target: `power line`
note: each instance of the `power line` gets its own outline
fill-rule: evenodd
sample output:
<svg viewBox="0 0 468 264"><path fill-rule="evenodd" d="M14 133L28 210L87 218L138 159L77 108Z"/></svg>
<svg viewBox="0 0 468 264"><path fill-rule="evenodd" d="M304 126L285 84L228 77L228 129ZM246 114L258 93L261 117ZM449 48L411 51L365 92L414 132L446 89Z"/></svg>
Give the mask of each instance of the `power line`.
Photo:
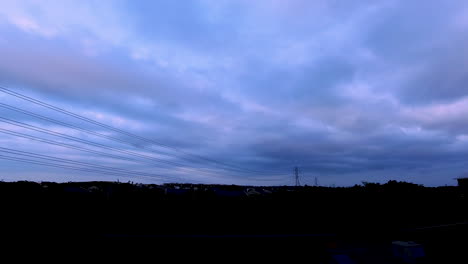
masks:
<svg viewBox="0 0 468 264"><path fill-rule="evenodd" d="M113 137L97 132L67 123L41 115L32 112L3 103L0 103L0 107L1 107L14 111L27 115L53 123L60 125L90 134L104 138L118 142L128 144L132 146L135 146L131 142L125 141L118 138Z"/></svg>
<svg viewBox="0 0 468 264"><path fill-rule="evenodd" d="M38 118L44 120L67 127L72 128L72 129L90 134L104 138L117 142L127 144L135 148L135 145L130 142L113 137L106 135L87 129L64 122L47 117L22 109L6 104L0 103L0 107L1 107L24 114L30 116ZM42 130L41 132L48 133L61 134L61 136L71 137L54 131L47 130L47 132L44 132L45 129L40 128L27 124L9 119L0 117L0 119L4 119L8 123L14 122L14 125L25 126L29 126L28 129L32 129L38 131L37 129ZM185 165L175 162L167 161L160 159L156 159L160 162L171 162L172 165L177 166L181 166L185 167ZM171 155L166 153L156 152L154 153L173 157L180 158L176 155ZM142 146L136 146L137 147L153 152L155 150L148 149ZM202 168L196 168L199 170L205 170ZM92 144L98 144L102 146L104 145L97 143ZM240 172L245 173L247 172L241 171L237 171ZM71 139L76 142L76 137L75 139ZM209 169L204 168L208 171ZM103 148L108 148L107 146Z"/></svg>
<svg viewBox="0 0 468 264"><path fill-rule="evenodd" d="M120 156L119 155L109 154L105 152L89 149L90 148L81 147L60 142L46 139L34 136L27 134L14 131L6 129L0 128L0 133L2 133L22 138L24 138L52 145L54 145L66 148L94 154L101 156L113 158L123 160L137 162L143 162L138 159ZM195 169L183 167L179 169L188 170L193 170ZM197 172L200 174L207 174L205 173ZM144 162L147 163L149 162ZM211 174L213 173L208 173Z"/></svg>
<svg viewBox="0 0 468 264"><path fill-rule="evenodd" d="M260 171L244 168L237 166L214 160L213 159L190 153L187 152L176 147L170 146L155 140L139 136L130 132L125 131L105 124L66 110L52 105L39 100L13 91L4 87L0 86L0 92L2 92L16 97L44 107L61 113L93 124L125 135L134 138L168 149L175 151L188 156L191 156L200 160L204 160L212 163L228 167L249 171L255 173L276 173L274 172Z"/></svg>
<svg viewBox="0 0 468 264"><path fill-rule="evenodd" d="M300 186L299 175L299 170L297 166L296 166L294 170L295 176L295 186Z"/></svg>
<svg viewBox="0 0 468 264"><path fill-rule="evenodd" d="M101 174L116 176L119 176L130 177L128 174L123 173L111 172L102 171L93 169L89 169L71 166L45 162L28 159L20 158L9 156L1 155L0 153L0 159L15 161L26 163L39 165L52 167L69 169L72 170L87 172L91 172ZM134 177L138 178L138 176L136 176L132 175L131 177Z"/></svg>
<svg viewBox="0 0 468 264"><path fill-rule="evenodd" d="M130 151L120 149L108 146L98 143L67 135L62 133L41 128L21 122L2 117L0 117L0 122L3 122L35 131L58 137L69 140L88 145L122 153L129 155L154 161L176 166L179 167L183 167L183 165L170 161L168 161L146 155L141 154Z"/></svg>
<svg viewBox="0 0 468 264"><path fill-rule="evenodd" d="M14 136L28 139L40 142L67 148L77 150L94 154L107 157L123 160L131 161L135 162L139 162L141 163L143 161L133 158L129 158L116 155L110 154L104 152L93 150L86 148L68 144L42 138L22 133L0 128L0 133L8 134ZM191 168L181 168L179 169L187 170L191 170ZM199 173L202 174L204 173Z"/></svg>
<svg viewBox="0 0 468 264"><path fill-rule="evenodd" d="M15 161L31 164L46 166L51 167L60 168L78 171L87 172L106 175L123 177L132 178L146 179L153 180L157 178L153 176L141 175L130 174L122 172L118 172L106 171L96 169L88 168L84 168L66 165L52 163L21 158L9 156L1 155L0 153L0 159ZM183 178L179 177L176 179L180 180ZM164 180L160 176L159 180Z"/></svg>
<svg viewBox="0 0 468 264"><path fill-rule="evenodd" d="M180 158L176 155L168 153L158 152L152 149L149 149L145 147L140 145L136 145L129 141L124 140L114 137L110 136L88 129L78 126L64 122L51 118L38 114L16 107L6 104L0 103L0 107L1 107L27 115L66 127L79 131L103 138L135 147L147 150L147 151L154 152L159 155L163 155L171 157ZM189 161L194 161L188 159L184 158Z"/></svg>
<svg viewBox="0 0 468 264"><path fill-rule="evenodd" d="M134 159L115 155L93 150L86 148L68 144L56 141L45 139L22 133L6 129L0 128L0 133L8 134L14 136L28 139L40 142L67 148L81 151L99 155L107 157L113 158L130 161L139 161Z"/></svg>
<svg viewBox="0 0 468 264"><path fill-rule="evenodd" d="M143 158L143 159L166 164L178 167L185 170L196 171L199 173L199 170L204 170L210 173L214 173L206 168L198 168L198 169L190 167L185 167L184 165L171 161L169 161L146 155L137 153L130 151L112 147L108 146L98 143L82 139L46 129L41 128L21 122L15 121L4 117L0 117L0 122L4 122L12 125L51 135L61 138L92 146L101 148L121 153L135 157L139 158Z"/></svg>
<svg viewBox="0 0 468 264"><path fill-rule="evenodd" d="M139 175L144 176L156 178L161 178L162 176L154 174L135 171L108 166L104 166L86 162L77 161L61 158L45 155L25 151L21 151L8 148L0 147L0 152L14 154L14 155L25 156L40 159L57 162L67 163L75 165L89 167L97 169L107 170L117 172L135 175Z"/></svg>

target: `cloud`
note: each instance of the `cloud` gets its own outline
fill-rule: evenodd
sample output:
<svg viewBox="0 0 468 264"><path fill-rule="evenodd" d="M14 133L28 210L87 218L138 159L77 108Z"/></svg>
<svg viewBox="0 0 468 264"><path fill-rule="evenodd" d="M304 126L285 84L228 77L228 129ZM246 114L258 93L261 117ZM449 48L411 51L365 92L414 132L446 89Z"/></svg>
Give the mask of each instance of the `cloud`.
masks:
<svg viewBox="0 0 468 264"><path fill-rule="evenodd" d="M444 131L453 135L462 135L468 133L468 126L466 125L465 118L468 113L468 98L464 97L454 102L448 103L441 103L429 105L428 106L412 107L404 109L402 114L407 118L411 120L410 122L416 123L428 129Z"/></svg>
<svg viewBox="0 0 468 264"><path fill-rule="evenodd" d="M464 120L467 102L466 13L468 5L461 1L362 1L358 3L330 1L217 1L195 0L182 3L175 1L28 1L5 3L0 11L0 84L95 119L200 155L258 170L275 170L279 174L271 177L217 171L219 177L163 168L165 173L195 181L217 181L225 183L251 183L260 178L275 184L290 183L289 175L293 166L300 165L306 177L320 176L322 184L354 184L364 180L384 181L394 177L432 185L452 183L452 178L467 170L460 157L465 156L467 129ZM102 133L101 129L0 94L1 101L58 119L79 124ZM50 123L1 109L1 115L55 129ZM40 151L40 145L27 145L21 140L11 138L12 142L32 151ZM129 139L135 145L158 149L156 145ZM58 175L50 169L39 177L54 178ZM76 159L87 159L83 154L62 152ZM201 162L191 162L190 166L212 166ZM123 139L122 135L106 132ZM71 173L74 180L80 175Z"/></svg>
<svg viewBox="0 0 468 264"><path fill-rule="evenodd" d="M460 18L467 6L459 1L427 1L423 6L417 1L403 6L398 1L377 19L369 29L364 39L364 43L380 61L380 65L392 77L387 79L387 83L381 84L382 89L389 89L407 104L425 104L429 103L455 100L461 96L466 96L466 61L465 55L466 53L467 39L463 33L467 29L460 26Z"/></svg>

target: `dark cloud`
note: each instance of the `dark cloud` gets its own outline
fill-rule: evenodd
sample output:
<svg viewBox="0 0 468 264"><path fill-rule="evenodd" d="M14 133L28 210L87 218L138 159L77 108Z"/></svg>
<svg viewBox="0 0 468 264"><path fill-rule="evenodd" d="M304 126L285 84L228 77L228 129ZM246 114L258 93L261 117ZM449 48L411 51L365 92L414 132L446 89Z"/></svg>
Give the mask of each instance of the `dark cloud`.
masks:
<svg viewBox="0 0 468 264"><path fill-rule="evenodd" d="M397 93L403 102L409 104L426 104L436 102L450 101L467 95L466 85L468 80L466 70L466 49L468 41L464 33L467 29L460 26L458 20L466 6L458 1L426 1L423 6L417 1L412 3L394 4L387 9L374 22L366 35L364 44L386 65L389 75L396 72L400 73L396 82L389 81L390 89Z"/></svg>

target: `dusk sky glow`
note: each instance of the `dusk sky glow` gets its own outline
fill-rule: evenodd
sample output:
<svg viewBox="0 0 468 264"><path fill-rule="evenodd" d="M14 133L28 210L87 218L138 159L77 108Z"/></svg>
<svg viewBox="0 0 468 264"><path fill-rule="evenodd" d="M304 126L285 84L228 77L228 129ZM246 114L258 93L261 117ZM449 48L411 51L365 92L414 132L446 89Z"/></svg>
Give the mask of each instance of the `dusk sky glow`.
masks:
<svg viewBox="0 0 468 264"><path fill-rule="evenodd" d="M0 134L0 147L142 172L153 176L119 176L69 170L0 159L0 180L65 181L117 180L150 183L179 182L269 185L289 185L294 183L293 168L300 167L302 184L313 184L316 176L322 185L350 186L364 181L383 182L393 179L433 186L456 184L455 178L468 173L468 2L460 0L372 1L300 0L162 0L154 1L106 0L102 1L40 0L4 0L0 9L0 86L142 137L164 143L167 148L116 133L0 92L0 102L130 143L125 145L0 107L0 117L13 120L147 157L145 163L116 159L43 143L5 133ZM83 145L1 121L0 128L78 146ZM195 159L187 153L214 160L218 163ZM94 146L88 149L124 155ZM150 160L162 159L170 163L161 164Z"/></svg>

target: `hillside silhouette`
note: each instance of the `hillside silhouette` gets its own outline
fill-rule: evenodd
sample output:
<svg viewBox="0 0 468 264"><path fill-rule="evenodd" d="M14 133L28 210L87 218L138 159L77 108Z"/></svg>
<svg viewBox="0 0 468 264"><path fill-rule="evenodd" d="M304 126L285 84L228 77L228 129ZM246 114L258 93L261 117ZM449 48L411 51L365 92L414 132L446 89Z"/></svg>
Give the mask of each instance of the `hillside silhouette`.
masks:
<svg viewBox="0 0 468 264"><path fill-rule="evenodd" d="M213 241L227 241L240 240L244 244L259 240L265 240L276 246L295 245L299 248L312 246L318 255L325 257L325 252L347 248L347 255L363 259L373 250L383 251L377 255L387 258L391 256L390 249L391 241L414 241L423 245L427 256L433 259L445 259L451 256L461 256L463 244L456 239L466 235L467 203L460 188L454 186L428 187L406 182L390 181L384 184L366 182L352 187L288 186L252 186L185 184L166 184L162 185L113 182L73 182L65 183L43 182L39 183L23 181L19 182L0 182L0 195L4 215L3 224L10 227L3 237L52 238L58 241L103 241L120 244L163 242L200 240L217 245Z"/></svg>

